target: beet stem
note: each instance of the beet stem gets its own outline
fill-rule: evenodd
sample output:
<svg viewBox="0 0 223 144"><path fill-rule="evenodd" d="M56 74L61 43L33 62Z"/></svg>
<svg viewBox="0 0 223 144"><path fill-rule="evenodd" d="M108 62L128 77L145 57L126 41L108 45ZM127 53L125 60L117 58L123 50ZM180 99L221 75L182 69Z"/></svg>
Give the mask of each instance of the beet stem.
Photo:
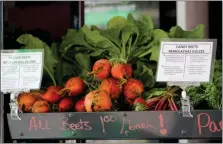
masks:
<svg viewBox="0 0 223 144"><path fill-rule="evenodd" d="M172 102L170 98L168 98L169 106L172 111L175 111L175 109Z"/></svg>
<svg viewBox="0 0 223 144"><path fill-rule="evenodd" d="M173 105L175 110L179 110L178 109L173 99L173 97L170 98L170 99Z"/></svg>

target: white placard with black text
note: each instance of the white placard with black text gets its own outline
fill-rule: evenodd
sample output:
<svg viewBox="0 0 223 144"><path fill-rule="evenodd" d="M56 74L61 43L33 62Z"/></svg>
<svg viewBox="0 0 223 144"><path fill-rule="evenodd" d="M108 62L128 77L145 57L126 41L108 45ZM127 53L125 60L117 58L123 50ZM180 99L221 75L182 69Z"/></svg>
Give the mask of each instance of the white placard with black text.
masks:
<svg viewBox="0 0 223 144"><path fill-rule="evenodd" d="M2 92L7 91L9 92L14 91L35 89L39 89L41 84L42 79L43 63L43 51L41 50L26 50L22 49L24 50L2 50L1 53L1 90Z"/></svg>
<svg viewBox="0 0 223 144"><path fill-rule="evenodd" d="M212 64L213 48L214 42L209 41L207 42L200 41L196 42L181 42L166 41L162 42L161 43L160 52L158 65L157 70L157 72L156 81L161 82L209 82L211 76Z"/></svg>

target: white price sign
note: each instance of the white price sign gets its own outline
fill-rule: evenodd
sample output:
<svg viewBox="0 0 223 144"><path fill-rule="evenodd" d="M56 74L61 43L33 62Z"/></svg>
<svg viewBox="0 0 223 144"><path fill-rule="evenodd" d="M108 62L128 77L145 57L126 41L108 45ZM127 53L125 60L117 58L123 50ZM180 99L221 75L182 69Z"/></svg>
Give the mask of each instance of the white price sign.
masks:
<svg viewBox="0 0 223 144"><path fill-rule="evenodd" d="M24 49L20 50L1 50L1 90L2 92L7 91L5 92L17 91L25 89L26 90L35 89L39 89L41 84L42 79L43 67L43 50L39 49L32 50L28 49Z"/></svg>
<svg viewBox="0 0 223 144"><path fill-rule="evenodd" d="M212 74L212 70L213 64L212 66L213 60L213 55L215 51L215 41L209 41L198 41L192 42L186 41L182 42L176 41L165 41L161 42L159 61L157 71L157 75L156 80L159 82L209 82L211 78Z"/></svg>

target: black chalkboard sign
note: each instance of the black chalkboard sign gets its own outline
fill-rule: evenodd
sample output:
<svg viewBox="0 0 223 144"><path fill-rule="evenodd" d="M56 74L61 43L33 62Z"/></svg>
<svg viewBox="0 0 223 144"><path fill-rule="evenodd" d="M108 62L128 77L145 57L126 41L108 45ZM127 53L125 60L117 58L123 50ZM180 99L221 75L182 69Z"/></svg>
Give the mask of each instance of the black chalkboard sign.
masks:
<svg viewBox="0 0 223 144"><path fill-rule="evenodd" d="M161 139L172 138L176 139L180 138L195 139L211 139L222 138L222 111L193 111L192 113L194 117L192 118L185 118L181 116L180 112L160 111L150 111L148 112L122 112L76 113L57 113L35 114L32 113L28 114L20 114L21 120L12 120L9 113L8 116L8 122L12 138L15 139L53 139L51 138L60 139L128 139L132 138L137 139Z"/></svg>

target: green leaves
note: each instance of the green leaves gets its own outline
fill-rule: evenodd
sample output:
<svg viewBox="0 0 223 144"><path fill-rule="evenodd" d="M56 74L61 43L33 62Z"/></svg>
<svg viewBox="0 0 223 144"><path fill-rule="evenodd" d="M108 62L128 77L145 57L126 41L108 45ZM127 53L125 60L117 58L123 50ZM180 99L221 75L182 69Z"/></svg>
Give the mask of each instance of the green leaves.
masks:
<svg viewBox="0 0 223 144"><path fill-rule="evenodd" d="M80 53L76 53L74 56L75 59L78 65L78 69L80 69L76 72L78 72L78 75L83 75L87 73L87 72L91 70L91 65L90 56L88 54Z"/></svg>
<svg viewBox="0 0 223 144"><path fill-rule="evenodd" d="M106 50L110 49L114 52L120 53L119 52L119 48L107 38L101 35L99 31L93 30L95 31L92 31L85 26L81 29L87 38L86 40L92 45L94 46L92 47L98 48L95 50L100 49L106 49Z"/></svg>
<svg viewBox="0 0 223 144"><path fill-rule="evenodd" d="M136 21L133 16L132 13L129 13L127 17L127 20L132 23L136 23Z"/></svg>
<svg viewBox="0 0 223 144"><path fill-rule="evenodd" d="M204 36L204 26L202 25L198 25L194 30L190 31L184 31L181 27L177 26L171 28L169 33L166 32L160 29L156 29L152 31L152 35L153 41L150 43L152 43L151 54L150 60L154 60L154 61L158 62L159 56L160 45L160 41L161 39L176 38L186 38L184 39L192 38L190 39L197 38L203 38Z"/></svg>
<svg viewBox="0 0 223 144"><path fill-rule="evenodd" d="M45 43L39 39L29 34L25 34L20 36L17 40L20 44L24 44L26 48L31 49L44 49L44 70L45 74L43 75L48 75L51 79L54 85L63 85L66 77L76 76L80 76L90 70L90 56L87 54L81 53L83 50L84 46L90 47L86 41L79 39L78 41L77 37L82 38L84 37L83 33L75 31L76 30L68 30L67 36L63 37L63 40L61 44L56 43L52 43L51 48ZM79 45L83 46L83 47L72 47L75 46Z"/></svg>
<svg viewBox="0 0 223 144"><path fill-rule="evenodd" d="M152 60L158 62L159 58L160 50L160 44L158 43L154 43L154 44L151 49L151 53L150 60Z"/></svg>
<svg viewBox="0 0 223 144"><path fill-rule="evenodd" d="M54 55L53 55L52 51L48 45L39 39L29 34L24 34L20 36L17 40L20 44L24 44L26 48L31 49L44 49L44 65L43 65L45 72L47 72L53 82L54 85L56 85L56 82L54 76L54 69L58 62Z"/></svg>
<svg viewBox="0 0 223 144"><path fill-rule="evenodd" d="M64 36L62 41L60 45L60 48L61 54L64 60L62 61L67 62L63 65L65 65L64 69L68 70L63 72L65 73L63 74L70 74L74 75L79 76L85 75L89 70L90 72L91 64L90 56L100 56L103 52L96 48L98 42L101 42L100 36L99 34L99 39L96 35L95 40L92 36L92 34L94 35L91 30L86 27L83 27L83 28L77 31L72 29L68 30L66 35Z"/></svg>
<svg viewBox="0 0 223 144"><path fill-rule="evenodd" d="M152 47L151 48L151 55L150 60L152 60L158 62L159 58L160 48L160 43L161 39L164 39L169 38L168 34L164 31L160 29L156 29L152 31L152 35L153 41L151 43Z"/></svg>
<svg viewBox="0 0 223 144"><path fill-rule="evenodd" d="M35 49L44 48L44 71L51 79L54 85L63 85L67 77L80 76L87 80L86 72L90 71L92 66L93 61L102 58L106 58L110 60L116 60L113 62L124 62L137 67L134 71L134 77L142 81L146 91L143 96L147 98L154 96L162 95L167 90L156 89L156 83L155 78L156 66L159 59L160 43L161 39L180 38L188 39L197 38L204 38L204 25L198 25L193 31L184 31L181 27L177 26L173 27L167 32L161 29L155 29L151 16L141 16L137 21L130 12L127 19L118 15L107 22L107 29L100 29L95 26L88 27L84 26L79 30L68 29L66 35L62 37L61 43L53 43L50 47L39 39L28 34L24 34L17 39L18 43L24 44L26 48ZM219 101L221 85L222 84L221 77L221 71L219 71L219 65L217 70L215 67L215 76L213 80L213 84L209 84L202 85L202 90L206 92L198 95L200 89L188 89L192 97L192 100L199 103L200 100L205 99L213 107L218 108L222 105ZM139 106L137 110L142 109Z"/></svg>
<svg viewBox="0 0 223 144"><path fill-rule="evenodd" d="M55 72L55 78L57 82L57 85L62 85L60 86L64 85L65 81L65 77L67 76L71 76L75 75L75 69L73 68L73 64L70 62L64 59L64 58L59 51L59 47L60 48L58 43L52 43L51 48L52 51L54 55L58 61L58 64L56 65Z"/></svg>
<svg viewBox="0 0 223 144"><path fill-rule="evenodd" d="M188 31L184 31L181 27L177 26L171 28L169 34L170 38L204 38L204 25L201 24L197 26L194 30Z"/></svg>
<svg viewBox="0 0 223 144"><path fill-rule="evenodd" d="M153 88L151 89L144 94L144 98L147 100L153 97L160 96L164 94L164 93L168 91L164 88Z"/></svg>
<svg viewBox="0 0 223 144"><path fill-rule="evenodd" d="M147 66L142 62L138 61L137 64L137 68L134 72L134 77L142 82L145 88L148 89L149 89L155 86L155 79L154 74L151 68Z"/></svg>
<svg viewBox="0 0 223 144"><path fill-rule="evenodd" d="M100 34L111 41L113 43L118 47L121 47L121 29L118 27L114 27L116 28L107 29L100 31Z"/></svg>
<svg viewBox="0 0 223 144"><path fill-rule="evenodd" d="M219 110L222 108L222 64L221 60L216 60L215 63L213 77L213 81L209 83L205 83L198 87L196 87L192 86L187 88L186 90L188 94L193 102L195 106L199 104L200 102L205 101L206 101L210 108L214 109Z"/></svg>
<svg viewBox="0 0 223 144"><path fill-rule="evenodd" d="M132 52L136 49L136 45L138 38L139 33L138 28L135 24L129 23L127 24L121 28L121 42L122 40L121 54L120 56L121 58L126 60L127 63L129 61L129 57L132 57Z"/></svg>
<svg viewBox="0 0 223 144"><path fill-rule="evenodd" d="M168 34L166 34L168 33L160 29L156 29L152 31L152 36L154 41L158 42L162 39L165 38L169 38Z"/></svg>
<svg viewBox="0 0 223 144"><path fill-rule="evenodd" d="M117 17L114 17L108 21L107 26L108 29L113 28L117 26L122 26L126 24L127 22L127 21L124 17L120 16L115 16Z"/></svg>
<svg viewBox="0 0 223 144"><path fill-rule="evenodd" d="M64 36L62 41L60 45L60 51L65 55L67 54L65 53L72 52L70 51L74 52L73 46L77 46L81 47L80 46L85 48L86 49L93 49L92 46L89 45L85 39L85 34L81 31L74 30L72 29L68 29L67 34Z"/></svg>
<svg viewBox="0 0 223 144"><path fill-rule="evenodd" d="M152 17L143 15L139 21L140 24L143 25L143 28L144 26L147 30L154 29L154 25L152 19Z"/></svg>

